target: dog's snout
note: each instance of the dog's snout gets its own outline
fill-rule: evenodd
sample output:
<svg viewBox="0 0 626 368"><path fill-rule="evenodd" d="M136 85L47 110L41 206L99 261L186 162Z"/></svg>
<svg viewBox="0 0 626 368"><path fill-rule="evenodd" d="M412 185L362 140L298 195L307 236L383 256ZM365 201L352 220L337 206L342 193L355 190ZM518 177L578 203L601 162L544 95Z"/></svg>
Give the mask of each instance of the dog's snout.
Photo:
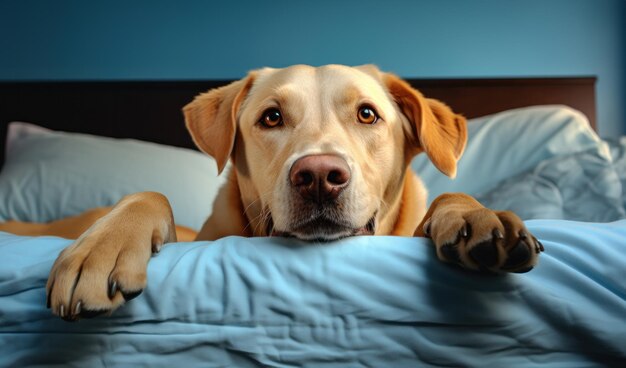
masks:
<svg viewBox="0 0 626 368"><path fill-rule="evenodd" d="M339 195L348 185L351 177L349 167L346 161L338 156L330 155L310 155L298 159L293 165L290 171L290 180L292 187L296 189L304 199L310 200L319 203L329 200L336 199Z"/></svg>

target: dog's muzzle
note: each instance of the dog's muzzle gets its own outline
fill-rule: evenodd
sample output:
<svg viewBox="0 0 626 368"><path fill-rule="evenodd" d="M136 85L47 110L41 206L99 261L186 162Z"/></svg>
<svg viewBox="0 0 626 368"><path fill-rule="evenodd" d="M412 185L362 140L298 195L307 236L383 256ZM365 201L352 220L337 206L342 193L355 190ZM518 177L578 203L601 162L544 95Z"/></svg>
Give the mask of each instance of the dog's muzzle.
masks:
<svg viewBox="0 0 626 368"><path fill-rule="evenodd" d="M346 198L342 195L350 185L352 176L350 168L346 160L336 155L328 154L304 156L295 161L289 171L288 179L291 190L291 217L286 229L275 230L272 224L268 229L268 234L275 236L289 236L310 241L329 241L356 235L373 235L375 231L375 214L364 226L356 226L349 220L346 212Z"/></svg>

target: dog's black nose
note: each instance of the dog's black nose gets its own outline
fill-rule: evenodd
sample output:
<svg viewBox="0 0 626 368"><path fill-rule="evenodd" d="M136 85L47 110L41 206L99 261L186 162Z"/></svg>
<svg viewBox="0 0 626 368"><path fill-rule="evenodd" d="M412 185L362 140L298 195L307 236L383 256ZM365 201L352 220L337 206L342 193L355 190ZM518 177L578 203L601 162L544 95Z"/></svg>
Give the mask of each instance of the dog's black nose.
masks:
<svg viewBox="0 0 626 368"><path fill-rule="evenodd" d="M321 203L325 201L336 199L344 188L348 186L351 176L349 166L345 160L335 155L310 155L298 159L293 165L290 171L290 178L291 184L300 194L305 199Z"/></svg>

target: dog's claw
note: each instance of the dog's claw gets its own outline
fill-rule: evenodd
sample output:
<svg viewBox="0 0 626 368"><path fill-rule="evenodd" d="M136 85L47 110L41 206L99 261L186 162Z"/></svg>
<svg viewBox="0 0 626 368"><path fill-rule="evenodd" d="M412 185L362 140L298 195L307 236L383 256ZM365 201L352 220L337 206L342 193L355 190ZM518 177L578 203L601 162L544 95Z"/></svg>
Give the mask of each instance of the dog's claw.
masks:
<svg viewBox="0 0 626 368"><path fill-rule="evenodd" d="M58 316L62 319L68 322L73 322L77 320L75 315L73 315L71 310L66 310L65 305L61 303L58 309Z"/></svg>
<svg viewBox="0 0 626 368"><path fill-rule="evenodd" d="M129 301L135 298L141 294L143 290L141 288L140 290L126 293L122 291L122 294L125 300L125 301Z"/></svg>
<svg viewBox="0 0 626 368"><path fill-rule="evenodd" d="M519 233L519 238L522 239L527 239L528 235L528 234L525 230L521 230Z"/></svg>
<svg viewBox="0 0 626 368"><path fill-rule="evenodd" d="M116 281L112 281L109 286L108 293L109 298L112 299L113 299L117 291L117 283Z"/></svg>
<svg viewBox="0 0 626 368"><path fill-rule="evenodd" d="M535 250L537 254L538 254L545 251L545 249L543 245L537 238L533 236L533 238L535 242Z"/></svg>
<svg viewBox="0 0 626 368"><path fill-rule="evenodd" d="M492 234L495 238L500 240L504 239L504 236L502 232L497 228L493 230Z"/></svg>
<svg viewBox="0 0 626 368"><path fill-rule="evenodd" d="M82 310L82 302L80 299L76 304L73 315L74 314L76 316L80 315L80 314Z"/></svg>
<svg viewBox="0 0 626 368"><path fill-rule="evenodd" d="M431 225L431 221L429 221L423 226L424 234L428 237L430 237Z"/></svg>
<svg viewBox="0 0 626 368"><path fill-rule="evenodd" d="M535 267L531 266L528 266L530 267L523 268L519 270L513 271L515 273L526 273L530 271Z"/></svg>
<svg viewBox="0 0 626 368"><path fill-rule="evenodd" d="M460 232L460 236L467 239L469 236L468 225L466 224L461 228Z"/></svg>

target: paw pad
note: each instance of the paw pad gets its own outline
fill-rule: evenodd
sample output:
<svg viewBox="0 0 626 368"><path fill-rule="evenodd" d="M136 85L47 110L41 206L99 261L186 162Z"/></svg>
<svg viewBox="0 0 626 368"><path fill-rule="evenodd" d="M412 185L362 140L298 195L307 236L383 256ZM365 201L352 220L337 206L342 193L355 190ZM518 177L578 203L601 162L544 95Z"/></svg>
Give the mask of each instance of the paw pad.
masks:
<svg viewBox="0 0 626 368"><path fill-rule="evenodd" d="M472 248L469 252L469 256L479 265L485 267L492 267L497 264L498 260L498 250L494 241L486 241L478 244Z"/></svg>
<svg viewBox="0 0 626 368"><path fill-rule="evenodd" d="M458 252L458 248L456 245L450 244L446 244L446 245L441 246L440 251L445 258L450 262L460 263L460 257Z"/></svg>
<svg viewBox="0 0 626 368"><path fill-rule="evenodd" d="M503 267L505 269L512 269L522 265L528 262L531 256L529 247L523 239L519 239L521 240L508 252L508 258Z"/></svg>

